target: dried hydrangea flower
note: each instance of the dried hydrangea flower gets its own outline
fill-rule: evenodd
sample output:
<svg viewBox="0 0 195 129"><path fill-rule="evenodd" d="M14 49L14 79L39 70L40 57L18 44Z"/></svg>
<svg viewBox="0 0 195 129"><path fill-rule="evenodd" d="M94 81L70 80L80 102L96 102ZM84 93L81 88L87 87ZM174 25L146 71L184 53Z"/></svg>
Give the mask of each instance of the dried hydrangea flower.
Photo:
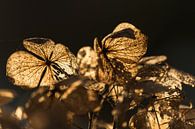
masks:
<svg viewBox="0 0 195 129"><path fill-rule="evenodd" d="M41 38L30 38L24 40L23 44L27 51L17 51L10 56L7 62L6 69L6 75L11 79L14 84L15 85L22 86L28 88L33 88L39 86L48 86L54 84L60 80L62 80L67 78L72 75L75 75L77 67L76 58L69 50L68 48L61 44L55 44L51 39Z"/></svg>
<svg viewBox="0 0 195 129"><path fill-rule="evenodd" d="M195 82L195 78L191 75L177 70L168 65L165 61L166 61L166 57L164 56L153 56L151 57L145 57L140 60L138 66L138 74L136 75L135 86L130 85L132 91L133 90L139 89L140 98L141 97L145 98L147 97L143 94L146 93L149 95L155 95L156 97L149 107L145 107L144 110L140 111L137 112L133 121L131 126L133 126L136 128L142 127L154 129L159 128L168 128L170 123L177 117L179 118L178 112L180 112L179 110L179 106L183 101L184 99L183 92L182 88L183 84L188 84L186 85L194 86ZM140 121L144 121L146 123L141 125L142 124L138 122ZM139 107L139 99L135 102ZM138 96L134 95L135 101ZM150 125L149 128L145 126Z"/></svg>
<svg viewBox="0 0 195 129"><path fill-rule="evenodd" d="M150 57L145 57L140 60L138 66L138 73L134 81L133 79L125 86L124 93L128 93L130 96L126 96L123 94L124 97L122 101L117 101L120 103L116 103L115 116L117 117L118 125L122 127L119 128L142 128L155 129L166 128L170 127L170 124L177 120L181 120L181 115L177 115L180 111L178 106L183 102L184 98L183 94L182 85L185 84L192 86L194 86L195 78L191 75L177 70L173 68L166 63L166 56L154 56ZM146 96L156 96L151 100ZM133 102L131 100L133 96Z"/></svg>
<svg viewBox="0 0 195 129"><path fill-rule="evenodd" d="M136 77L137 81L143 84L142 87L144 84L144 82L152 81L153 85L156 85L156 89L159 86L167 88L167 90L166 92L163 90L155 93L161 93L157 95L160 97L161 95L161 98L166 97L171 97L172 95L177 96L177 95L179 96L182 89L183 84L185 84L194 87L195 83L195 77L187 73L177 70L166 63L163 59L167 59L163 56L158 56L154 57L145 57L148 59L142 59L141 63L139 64L139 68L138 73ZM152 88L152 83L151 86Z"/></svg>
<svg viewBox="0 0 195 129"><path fill-rule="evenodd" d="M131 118L129 122L130 126L133 128L146 127L150 129L155 129L168 128L171 122L172 121L176 119L174 118L181 118L181 115L177 114L180 112L179 107L179 106L183 101L184 98L183 97L181 94L182 91L177 91L175 92L179 94L174 95L176 96L170 95L167 97L162 98L162 96L155 96L155 98L152 97L152 93L151 96L148 92L148 95L145 95L143 94L139 97L144 98L140 101L136 101L135 103L136 107L132 106L131 105L132 108L130 112L133 116L128 118ZM134 100L137 100L138 97L135 93L133 96ZM150 95L152 99L150 99L146 96ZM156 94L159 95L163 95L162 91L161 94ZM138 109L135 108L138 107ZM141 123L139 122L142 121Z"/></svg>
<svg viewBox="0 0 195 129"><path fill-rule="evenodd" d="M83 120L85 123L89 121L88 128L137 128L155 129L170 128L177 128L181 126L183 128L194 128L194 110L188 109L183 112L179 108L184 99L182 85L186 84L194 87L195 83L195 77L189 74L177 70L166 63L167 56L157 56L143 57L147 49L147 37L138 29L129 23L120 23L114 30L100 41L95 38L94 43L94 50L90 47L84 47L79 50L76 59L72 53L66 47L61 44L55 44L51 39L37 38L33 38L24 40L24 46L28 51L19 51L12 54L8 60L6 68L7 76L12 80L15 85L23 86L31 88L39 86L45 86L52 85L55 87L40 87L32 95L25 107L25 116L29 123L29 127L45 129L60 127L61 128L82 128L75 123L77 119L76 116L85 116L90 115ZM22 110L17 110L15 113L19 119L23 117ZM112 118L108 121L103 118L105 114L104 109ZM77 68L79 76L71 76L77 74ZM109 105L109 112L105 105ZM180 124L178 127L176 123Z"/></svg>
<svg viewBox="0 0 195 129"><path fill-rule="evenodd" d="M108 77L111 76L115 76L114 80L121 82L120 81L122 82L136 75L137 71L136 67L138 62L146 52L147 48L147 39L145 35L141 33L141 31L134 26L129 23L120 23L114 30L114 31L105 37L104 37L102 41L100 42L99 43L97 39L94 40L94 48L95 50L98 54L101 60L102 70L105 74L105 78L109 79L114 77Z"/></svg>

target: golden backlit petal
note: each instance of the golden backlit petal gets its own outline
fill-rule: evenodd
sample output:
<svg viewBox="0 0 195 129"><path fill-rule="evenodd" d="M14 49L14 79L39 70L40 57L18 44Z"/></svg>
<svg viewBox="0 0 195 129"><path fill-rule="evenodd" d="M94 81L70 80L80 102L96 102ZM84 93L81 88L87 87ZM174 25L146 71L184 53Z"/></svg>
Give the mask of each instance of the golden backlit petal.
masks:
<svg viewBox="0 0 195 129"><path fill-rule="evenodd" d="M110 43L107 49L108 51L108 53L117 52L122 52L126 53L125 52L129 55L133 54L131 55L134 56L143 56L146 52L147 48L145 43L141 42L138 43L138 41L126 38L117 38L119 39L114 39L112 40L112 44Z"/></svg>
<svg viewBox="0 0 195 129"><path fill-rule="evenodd" d="M161 55L159 56L155 56L143 57L139 62L139 64L143 64L152 65L161 63L167 60L167 57L165 55Z"/></svg>
<svg viewBox="0 0 195 129"><path fill-rule="evenodd" d="M118 38L113 38L115 39L111 38L108 38L106 41L107 44L104 45L104 47L110 51L124 50L128 48L128 49L132 48L130 49L135 49L131 47L134 47L133 43L130 42L134 42L134 40L126 37L120 37Z"/></svg>
<svg viewBox="0 0 195 129"><path fill-rule="evenodd" d="M146 53L147 47L147 45L146 40L140 41L134 40L124 37L119 37L121 38L116 38L109 41L111 42L108 42L108 39L105 44L105 48L106 48L108 52L106 53L123 53L127 55L129 55L125 57L132 56L142 56Z"/></svg>
<svg viewBox="0 0 195 129"><path fill-rule="evenodd" d="M147 38L143 33L142 35L141 31L131 24L129 23L122 23L118 25L114 30L114 31L105 37L104 38L102 41L103 45L105 45L106 48L108 48L108 46L111 46L112 42L114 42L114 46L116 43L116 41L112 41L112 40L120 38L118 39L121 39L117 42L122 43L123 41L122 42L123 38L126 38L137 41L138 41L137 45L138 44L142 41L147 39ZM135 44L136 43L132 44L135 45Z"/></svg>
<svg viewBox="0 0 195 129"><path fill-rule="evenodd" d="M6 89L0 89L0 105L2 105L8 103L15 98L16 94L14 91Z"/></svg>
<svg viewBox="0 0 195 129"><path fill-rule="evenodd" d="M126 59L129 61L127 62L137 63L147 51L147 39L145 35L143 34L137 29L132 25L127 23L123 23L125 24L119 24L121 25L117 26L113 33L110 34L105 37L102 41L102 49L105 49L105 51L104 51L108 58L109 59L113 59L120 60L120 58L122 59ZM123 60L119 61L122 62L124 64Z"/></svg>
<svg viewBox="0 0 195 129"><path fill-rule="evenodd" d="M132 63L136 63L140 60L141 56L132 55L127 57L126 58L126 54L123 52L120 53L114 52L110 53L107 54L107 55L109 58L110 59L120 60L125 63L129 63L127 62Z"/></svg>
<svg viewBox="0 0 195 129"><path fill-rule="evenodd" d="M141 61L139 67L139 71L137 77L140 77L142 81L152 81L156 84L158 84L173 90L175 89L177 91L178 89L181 90L183 89L183 84L194 87L195 85L195 78L194 76L187 73L183 72L171 67L171 66L164 62L161 62L163 58L161 58L157 56L156 58L154 57L147 57Z"/></svg>
<svg viewBox="0 0 195 129"><path fill-rule="evenodd" d="M29 39L25 39L23 42L24 47L29 51L33 53L38 56L42 57L44 59L48 59L50 56L55 46L55 44L51 39L43 38L27 38Z"/></svg>
<svg viewBox="0 0 195 129"><path fill-rule="evenodd" d="M69 49L62 44L56 44L54 48L53 53L50 60L55 63L57 63L60 67L61 68L69 75L71 75L76 74L76 70L78 67L77 63L76 58L70 51Z"/></svg>
<svg viewBox="0 0 195 129"><path fill-rule="evenodd" d="M11 81L12 81L14 85L23 86L27 88L32 88L37 87L41 77L43 70L44 72L45 67L44 62L38 59L32 55L27 52L23 51L17 51L11 55L7 61L6 70L6 74Z"/></svg>
<svg viewBox="0 0 195 129"><path fill-rule="evenodd" d="M183 84L189 85L190 86L195 87L195 76L192 75L184 72L182 71L176 70L178 69L171 68L168 73L168 75L172 77L179 82Z"/></svg>
<svg viewBox="0 0 195 129"><path fill-rule="evenodd" d="M118 24L116 28L115 26L115 30L114 28L113 32L117 32L125 29L131 28L133 30L139 31L135 26L129 23L125 22L122 22L124 23L120 23L119 26Z"/></svg>
<svg viewBox="0 0 195 129"><path fill-rule="evenodd" d="M61 44L55 44L52 40L44 38L28 38L30 39L25 39L23 43L24 47L31 52L15 52L18 54L13 54L11 60L13 61L8 60L8 65L7 69L8 77L12 79L14 84L17 85L24 86L32 88L38 86L47 86L51 85L60 80L66 79L67 78L71 75L76 74L78 65L77 67L76 57L70 52L68 48ZM52 64L47 64L47 62L49 62ZM23 63L20 65L21 61Z"/></svg>
<svg viewBox="0 0 195 129"><path fill-rule="evenodd" d="M69 49L62 44L58 44L60 43L56 44L53 50L53 53L50 59L53 61L55 61L61 59L67 59L69 56L68 55L70 51L69 50Z"/></svg>
<svg viewBox="0 0 195 129"><path fill-rule="evenodd" d="M41 81L40 86L49 86L56 83L58 81L54 79L54 73L52 73L51 69L47 66L46 72L45 73Z"/></svg>
<svg viewBox="0 0 195 129"><path fill-rule="evenodd" d="M97 36L94 40L93 47L94 51L99 54L102 50L101 51L100 42L98 40Z"/></svg>

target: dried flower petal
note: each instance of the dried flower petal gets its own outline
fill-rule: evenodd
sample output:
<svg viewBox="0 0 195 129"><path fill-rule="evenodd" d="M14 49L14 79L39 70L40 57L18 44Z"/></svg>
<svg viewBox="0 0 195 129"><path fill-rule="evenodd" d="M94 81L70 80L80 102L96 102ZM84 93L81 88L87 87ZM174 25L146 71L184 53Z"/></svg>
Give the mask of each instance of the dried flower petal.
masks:
<svg viewBox="0 0 195 129"><path fill-rule="evenodd" d="M167 60L167 57L164 55L160 55L162 56L152 56L140 58L142 59L139 61L139 64L151 65L155 64L159 64Z"/></svg>
<svg viewBox="0 0 195 129"><path fill-rule="evenodd" d="M194 87L195 83L195 77L187 73L183 72L180 71L173 68L166 63L159 64L157 63L158 64L153 64L147 65L149 64L139 65L139 71L136 77L137 78L139 78L139 81L152 81L156 84L159 84L173 90L177 89L182 90L182 85L184 84L189 85L193 87Z"/></svg>
<svg viewBox="0 0 195 129"><path fill-rule="evenodd" d="M136 67L138 62L146 52L147 48L147 38L141 32L141 31L132 25L128 23L122 23L117 26L113 32L105 37L104 38L101 42L100 44L95 38L94 42L94 48L95 50L98 54L101 60L100 65L102 65L102 71L107 74L104 76L108 78L112 78L120 83L126 83L127 80L136 75L137 71L137 67ZM114 70L114 75L113 73Z"/></svg>
<svg viewBox="0 0 195 129"><path fill-rule="evenodd" d="M28 51L29 52L22 51L18 51L12 54L7 61L6 70L7 77L10 78L15 85L23 86L29 88L33 88L39 86L48 86L54 84L59 81L67 78L72 75L76 74L77 65L76 60L76 59L73 54L69 51L67 47L66 47L61 44L55 44L52 40L43 38L32 38L28 39L24 39L24 46ZM40 43L41 41L41 44L37 44Z"/></svg>

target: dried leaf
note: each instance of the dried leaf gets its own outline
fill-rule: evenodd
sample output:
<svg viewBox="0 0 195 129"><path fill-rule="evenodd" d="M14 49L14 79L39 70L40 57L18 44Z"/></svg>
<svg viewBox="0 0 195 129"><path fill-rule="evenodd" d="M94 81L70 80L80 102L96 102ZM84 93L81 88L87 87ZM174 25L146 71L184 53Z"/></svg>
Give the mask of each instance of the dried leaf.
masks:
<svg viewBox="0 0 195 129"><path fill-rule="evenodd" d="M52 40L43 38L28 38L30 39L25 39L23 44L24 46L28 51L29 52L23 51L18 51L12 54L9 58L7 62L6 69L6 74L12 81L15 85L22 86L28 88L33 88L39 86L49 86L59 81L67 78L72 75L76 74L77 65L76 60L76 59L72 53L70 52L68 48L61 44L55 44ZM37 43L42 43L40 44Z"/></svg>

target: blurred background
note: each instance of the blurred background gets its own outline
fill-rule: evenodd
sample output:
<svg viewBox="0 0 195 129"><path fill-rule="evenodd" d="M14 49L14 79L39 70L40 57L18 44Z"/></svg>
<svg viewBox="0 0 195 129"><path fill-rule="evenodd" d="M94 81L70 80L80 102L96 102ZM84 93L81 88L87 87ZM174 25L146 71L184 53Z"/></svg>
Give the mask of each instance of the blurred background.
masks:
<svg viewBox="0 0 195 129"><path fill-rule="evenodd" d="M159 55L163 54L168 56L168 63L176 68L195 75L195 7L194 9L195 1L193 0L187 0L183 1L175 0L139 0L135 1L129 0L73 0L70 1L66 0L51 1L41 0L21 0L17 1L11 0L1 0L0 3L0 78L0 88L13 88L10 82L6 79L5 70L6 61L12 52L23 49L22 45L22 41L24 38L35 37L45 37L53 39L54 41L63 43L70 48L71 51L76 54L79 49L83 46L90 45L92 46L93 40L96 37L102 38L113 30L115 26L121 22L128 21L143 31L149 38L149 46L147 55ZM189 87L185 89L188 93L192 99L195 90ZM27 92L15 87L14 87L20 94L28 94Z"/></svg>

